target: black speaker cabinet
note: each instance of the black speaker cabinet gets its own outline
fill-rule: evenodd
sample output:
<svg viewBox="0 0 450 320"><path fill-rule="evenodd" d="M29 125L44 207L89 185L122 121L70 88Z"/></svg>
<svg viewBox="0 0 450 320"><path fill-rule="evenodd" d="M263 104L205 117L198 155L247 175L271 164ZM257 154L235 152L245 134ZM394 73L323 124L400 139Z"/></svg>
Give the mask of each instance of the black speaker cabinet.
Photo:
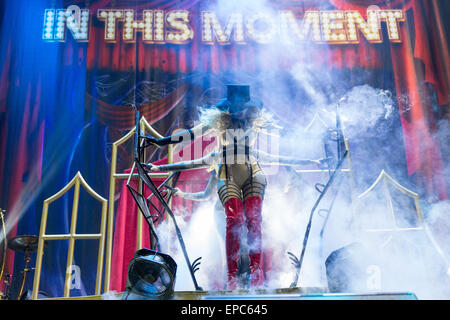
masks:
<svg viewBox="0 0 450 320"><path fill-rule="evenodd" d="M360 292L368 292L375 291L380 289L379 276L377 279L377 265L366 251L364 247L359 243L353 243L349 245L332 252L325 261L326 271L329 292L339 293Z"/></svg>

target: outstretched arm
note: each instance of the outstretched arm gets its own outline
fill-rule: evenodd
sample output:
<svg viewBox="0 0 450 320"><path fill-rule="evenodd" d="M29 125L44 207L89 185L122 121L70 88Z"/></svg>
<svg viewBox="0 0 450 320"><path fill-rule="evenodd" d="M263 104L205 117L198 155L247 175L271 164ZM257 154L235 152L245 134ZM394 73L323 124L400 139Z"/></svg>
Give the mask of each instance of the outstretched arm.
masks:
<svg viewBox="0 0 450 320"><path fill-rule="evenodd" d="M315 160L305 159L300 159L292 157L287 156L275 155L270 154L260 150L253 150L253 155L263 164L270 164L293 165L306 165L311 164L322 165L327 162L328 158Z"/></svg>
<svg viewBox="0 0 450 320"><path fill-rule="evenodd" d="M164 146L170 144L174 144L179 143L186 139L190 139L191 141L204 135L211 129L203 124L200 124L192 128L180 131L170 136L162 138L157 138L150 136L144 137L149 142L160 146Z"/></svg>
<svg viewBox="0 0 450 320"><path fill-rule="evenodd" d="M186 193L177 188L175 188L175 196L179 196L183 198L188 200L199 201L205 201L210 200L214 190L215 190L217 182L217 179L215 171L212 171L209 178L207 185L204 191L193 193Z"/></svg>
<svg viewBox="0 0 450 320"><path fill-rule="evenodd" d="M217 160L217 153L213 152L201 158L197 159L170 164L160 165L153 165L149 164L151 171L165 171L163 172L172 171L182 171L195 169L208 168L214 165Z"/></svg>

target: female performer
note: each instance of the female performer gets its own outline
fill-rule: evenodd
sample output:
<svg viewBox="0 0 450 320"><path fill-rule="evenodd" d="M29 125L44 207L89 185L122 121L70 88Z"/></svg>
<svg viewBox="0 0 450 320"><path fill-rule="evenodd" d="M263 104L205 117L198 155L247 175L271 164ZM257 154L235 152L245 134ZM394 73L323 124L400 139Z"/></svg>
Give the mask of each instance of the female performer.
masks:
<svg viewBox="0 0 450 320"><path fill-rule="evenodd" d="M263 110L261 101L250 99L250 87L246 85L227 85L227 98L218 103L215 107L204 110L201 115L200 124L192 129L186 130L165 138L157 139L150 137L146 138L152 143L163 145L181 142L185 136L190 134L191 141L212 131L218 138L218 150L201 158L172 164L153 166L149 164L151 171L177 171L202 168L216 169L217 175L217 189L220 200L225 209L226 221L226 229L225 250L227 258L227 290L233 290L238 288L237 275L241 233L241 229L246 223L250 265L249 286L255 288L263 285L263 276L261 268L262 239L261 230L261 221L262 205L266 184L266 178L258 162L259 161L289 165L310 164L322 165L328 159L314 160L300 160L289 157L276 156L268 154L253 148L256 138L256 134L263 129L270 127L273 123L267 113Z"/></svg>

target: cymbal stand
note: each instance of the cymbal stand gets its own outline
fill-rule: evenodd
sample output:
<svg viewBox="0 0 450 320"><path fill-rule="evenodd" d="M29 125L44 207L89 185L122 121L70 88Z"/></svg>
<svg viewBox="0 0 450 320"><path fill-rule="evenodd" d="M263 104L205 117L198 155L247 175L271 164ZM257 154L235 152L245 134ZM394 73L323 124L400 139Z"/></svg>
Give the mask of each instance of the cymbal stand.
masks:
<svg viewBox="0 0 450 320"><path fill-rule="evenodd" d="M25 252L25 263L24 270L21 272L23 273L21 285L18 296L18 301L22 295L24 289L26 278L28 271L32 270L32 268L30 269L29 270L28 265L31 260L30 254L31 252L28 248Z"/></svg>

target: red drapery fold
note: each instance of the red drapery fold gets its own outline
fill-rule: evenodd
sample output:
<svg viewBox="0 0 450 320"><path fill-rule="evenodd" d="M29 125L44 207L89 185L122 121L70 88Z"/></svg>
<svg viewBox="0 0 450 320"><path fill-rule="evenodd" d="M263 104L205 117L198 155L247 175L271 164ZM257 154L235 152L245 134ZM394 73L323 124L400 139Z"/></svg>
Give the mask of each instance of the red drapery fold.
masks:
<svg viewBox="0 0 450 320"><path fill-rule="evenodd" d="M447 188L443 171L443 165L439 145L435 140L429 124L434 119L430 115L432 107L424 95L424 89L420 77L415 58L419 58L424 63L425 71L425 80L435 85L438 83L431 57L429 47L428 37L424 30L426 26L421 13L418 0L414 0L412 8L414 16L415 44L411 40L410 24L406 24L401 30L402 43L391 45L392 62L400 111L408 170L410 175L417 172L422 178L428 194L436 194L440 200L447 199ZM448 96L446 101L442 103L448 103ZM418 49L419 44L422 48Z"/></svg>
<svg viewBox="0 0 450 320"><path fill-rule="evenodd" d="M431 57L430 61L427 65L433 65L437 80L434 84L438 95L438 104L441 106L447 105L450 101L449 95L450 89L450 58L448 40L445 34L444 25L442 19L442 15L439 10L436 0L432 0L430 1L422 1L424 8L425 19L428 21L433 21L436 23L429 23L427 27L429 32L429 48L431 52ZM416 56L420 59L419 55Z"/></svg>

